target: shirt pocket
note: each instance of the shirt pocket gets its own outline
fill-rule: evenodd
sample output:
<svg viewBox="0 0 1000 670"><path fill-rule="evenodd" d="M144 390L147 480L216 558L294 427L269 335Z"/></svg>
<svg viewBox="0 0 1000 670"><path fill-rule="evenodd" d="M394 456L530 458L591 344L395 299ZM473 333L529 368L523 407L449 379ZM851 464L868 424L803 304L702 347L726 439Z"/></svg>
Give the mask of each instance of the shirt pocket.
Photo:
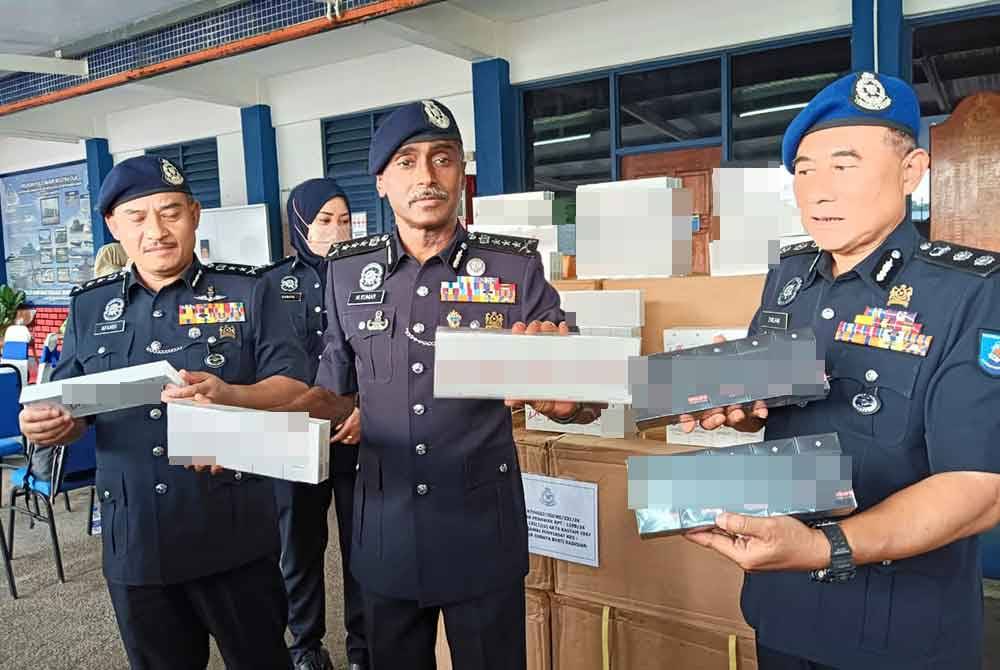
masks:
<svg viewBox="0 0 1000 670"><path fill-rule="evenodd" d="M89 374L121 368L127 366L134 334L130 329L113 335L94 336L82 342L79 348L78 358L85 374Z"/></svg>
<svg viewBox="0 0 1000 670"><path fill-rule="evenodd" d="M343 327L356 357L356 365L359 379L380 383L391 382L393 371L393 352L392 341L394 332L397 326L395 322L395 308L390 306L372 306L347 311L343 318Z"/></svg>
<svg viewBox="0 0 1000 670"><path fill-rule="evenodd" d="M915 397L916 381L923 361L923 357L858 345L844 344L835 348L835 357L831 369L829 402L835 403L844 418L840 429L873 440L878 447L898 447L907 442L907 438L919 420L917 413L922 404L922 398Z"/></svg>

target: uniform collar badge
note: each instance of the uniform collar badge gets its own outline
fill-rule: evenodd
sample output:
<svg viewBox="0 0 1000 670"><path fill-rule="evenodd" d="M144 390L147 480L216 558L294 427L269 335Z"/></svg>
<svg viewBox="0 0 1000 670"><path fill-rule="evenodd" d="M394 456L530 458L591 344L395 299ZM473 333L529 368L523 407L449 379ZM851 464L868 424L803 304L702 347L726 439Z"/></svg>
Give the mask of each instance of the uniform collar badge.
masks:
<svg viewBox="0 0 1000 670"><path fill-rule="evenodd" d="M216 294L215 289L213 285L209 285L206 290L205 295L195 296L195 299L209 302L213 302L226 299L226 295L220 295Z"/></svg>

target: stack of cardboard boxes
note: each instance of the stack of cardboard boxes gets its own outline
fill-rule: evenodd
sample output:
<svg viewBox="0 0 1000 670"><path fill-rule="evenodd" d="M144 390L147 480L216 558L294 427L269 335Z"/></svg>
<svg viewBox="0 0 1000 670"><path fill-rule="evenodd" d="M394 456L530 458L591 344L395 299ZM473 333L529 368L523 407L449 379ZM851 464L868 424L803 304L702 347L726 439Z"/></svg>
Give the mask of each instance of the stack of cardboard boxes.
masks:
<svg viewBox="0 0 1000 670"><path fill-rule="evenodd" d="M666 443L664 428L653 429L630 440L525 430L523 412L515 414L514 438L523 472L598 484L599 568L532 555L526 583L528 670L620 670L757 668L753 631L744 621L739 606L743 572L726 559L681 537L640 539L633 511L627 508L627 456L639 454L670 454L699 447ZM692 276L653 279L571 280L553 282L559 291L643 289L646 322L642 329L643 354L662 351L663 330L682 326L723 327L748 326L759 304L764 275L725 277ZM442 624L438 648L439 668L452 668Z"/></svg>

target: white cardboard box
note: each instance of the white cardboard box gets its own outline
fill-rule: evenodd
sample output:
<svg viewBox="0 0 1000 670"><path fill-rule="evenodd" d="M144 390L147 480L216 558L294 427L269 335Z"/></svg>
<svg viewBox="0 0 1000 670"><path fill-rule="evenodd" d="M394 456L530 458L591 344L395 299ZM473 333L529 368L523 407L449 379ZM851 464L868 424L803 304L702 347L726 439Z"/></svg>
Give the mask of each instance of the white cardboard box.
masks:
<svg viewBox="0 0 1000 670"><path fill-rule="evenodd" d="M600 417L588 424L560 424L537 412L529 405L525 405L525 427L530 430L570 434L581 434L607 438L623 438L635 436L637 432L635 421L635 414L630 405L610 404L607 408L603 409Z"/></svg>
<svg viewBox="0 0 1000 670"><path fill-rule="evenodd" d="M473 229L478 231L480 226L530 226L537 227L553 225L553 205L554 193L550 191L539 191L520 193L473 197Z"/></svg>
<svg viewBox="0 0 1000 670"><path fill-rule="evenodd" d="M645 322L643 291L639 290L577 291L564 291L560 293L562 309L567 313L574 312L576 324L581 328L641 328Z"/></svg>
<svg viewBox="0 0 1000 670"><path fill-rule="evenodd" d="M667 277L690 274L692 261L692 234L691 221L693 205L693 193L676 186L678 181L667 178L652 178L578 186L576 193L576 274L579 279Z"/></svg>
<svg viewBox="0 0 1000 670"><path fill-rule="evenodd" d="M167 404L169 461L173 464L212 463L231 469L285 480L317 484L329 478L330 453L330 421L321 419L313 419L303 412L274 412L211 404L199 404L189 401L175 401Z"/></svg>
<svg viewBox="0 0 1000 670"><path fill-rule="evenodd" d="M22 391L20 401L22 405L46 404L65 407L72 416L77 418L149 404L159 404L161 391L166 384L186 385L178 373L166 360L153 363L133 366L81 376L70 379L25 386Z"/></svg>
<svg viewBox="0 0 1000 670"><path fill-rule="evenodd" d="M516 335L506 331L460 328L437 328L434 376L435 398L451 398L561 400L587 402L631 403L628 381L628 358L640 355L641 340L637 338L605 337L578 335L563 336L552 334Z"/></svg>

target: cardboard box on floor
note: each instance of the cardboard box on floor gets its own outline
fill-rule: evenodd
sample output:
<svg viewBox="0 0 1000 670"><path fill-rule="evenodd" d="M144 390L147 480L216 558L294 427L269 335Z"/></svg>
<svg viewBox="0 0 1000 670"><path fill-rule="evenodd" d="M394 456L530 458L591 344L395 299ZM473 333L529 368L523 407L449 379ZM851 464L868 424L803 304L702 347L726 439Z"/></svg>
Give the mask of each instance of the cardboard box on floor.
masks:
<svg viewBox="0 0 1000 670"><path fill-rule="evenodd" d="M661 617L608 607L606 632L603 606L560 595L552 595L551 602L552 670L601 670L605 667L626 670L660 670L665 667L687 670L716 670L733 666L740 670L753 670L757 668L754 637L747 634L712 625L701 625L678 619ZM608 642L607 648L608 666L603 663L605 651L603 643L606 634ZM735 650L729 647L734 634Z"/></svg>
<svg viewBox="0 0 1000 670"><path fill-rule="evenodd" d="M602 290L602 284L603 280L599 279L563 279L549 282L559 291L588 290Z"/></svg>
<svg viewBox="0 0 1000 670"><path fill-rule="evenodd" d="M749 324L759 305L765 278L764 274L726 277L695 276L648 279L605 279L602 283L602 290L643 289L645 299L645 324L642 330L642 355L663 351L662 333L665 329L684 326L696 326L700 327L723 326L731 327L735 324Z"/></svg>
<svg viewBox="0 0 1000 670"><path fill-rule="evenodd" d="M525 593L526 607L526 632L527 670L552 670L551 623L551 612L550 597L548 593L528 588ZM437 640L435 651L438 670L453 670L443 616L439 616Z"/></svg>
<svg viewBox="0 0 1000 670"><path fill-rule="evenodd" d="M515 443L522 472L550 476L549 445L561 436L557 434L516 428L514 432ZM554 562L552 558L534 554L529 554L529 572L525 579L525 586L529 588L550 591L554 588Z"/></svg>
<svg viewBox="0 0 1000 670"><path fill-rule="evenodd" d="M631 440L609 439L578 435L564 435L550 446L550 462L552 477L598 483L599 569L560 560L555 560L555 593L599 604L719 627L752 635L752 631L743 619L739 604L744 572L740 568L717 553L694 544L681 537L640 539L634 511L627 508L627 477L626 460L629 455L668 454L694 450L698 448L639 439Z"/></svg>

